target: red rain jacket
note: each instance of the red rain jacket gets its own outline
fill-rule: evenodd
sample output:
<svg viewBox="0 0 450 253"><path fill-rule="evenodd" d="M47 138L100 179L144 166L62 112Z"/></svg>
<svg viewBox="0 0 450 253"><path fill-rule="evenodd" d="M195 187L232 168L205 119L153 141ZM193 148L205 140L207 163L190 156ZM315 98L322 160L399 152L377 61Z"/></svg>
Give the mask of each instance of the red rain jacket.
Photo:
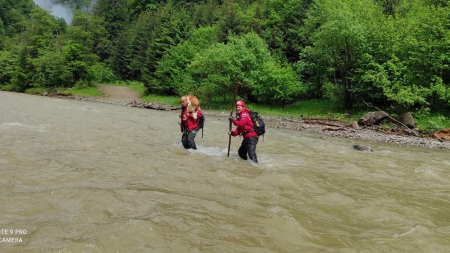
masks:
<svg viewBox="0 0 450 253"><path fill-rule="evenodd" d="M233 131L231 133L232 136L236 136L240 134L242 134L244 139L252 137L258 136L256 132L254 131L253 126L254 125L252 120L250 116L248 108L244 107L242 111L239 114L239 120L237 119L232 122L237 128Z"/></svg>
<svg viewBox="0 0 450 253"><path fill-rule="evenodd" d="M197 112L197 119L194 119L193 114L194 113L187 113L186 110L188 109L184 108L183 107L183 111L181 114L181 119L182 117L181 124L182 128L181 131L183 131L183 128L187 128L190 132L191 131L197 127L200 121L201 115L202 117L202 113L201 109L198 109ZM183 120L183 115L186 115L186 120Z"/></svg>

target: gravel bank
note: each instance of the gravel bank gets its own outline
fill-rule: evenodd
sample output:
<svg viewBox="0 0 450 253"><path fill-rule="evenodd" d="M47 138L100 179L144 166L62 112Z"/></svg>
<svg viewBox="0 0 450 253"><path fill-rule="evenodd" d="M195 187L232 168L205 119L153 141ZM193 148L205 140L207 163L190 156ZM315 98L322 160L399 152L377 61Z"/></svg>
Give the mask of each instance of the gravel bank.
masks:
<svg viewBox="0 0 450 253"><path fill-rule="evenodd" d="M350 138L376 141L401 145L419 146L419 147L443 149L450 149L450 141L441 141L435 138L424 136L419 137L410 135L395 133L390 133L382 132L381 129L372 129L364 128L356 129L343 125L330 127L325 124L310 124L299 118L281 117L263 116L267 127L272 128L287 129L295 131L303 131L320 134L323 134L335 137ZM61 97L59 98L65 98L72 99L105 103L124 106L139 107L134 102L127 99L116 99L93 97L73 96ZM204 112L205 116L215 116L221 118L227 118L230 114L227 112L211 111L205 110ZM161 108L165 108L172 113L178 113L177 109L164 105L160 105Z"/></svg>

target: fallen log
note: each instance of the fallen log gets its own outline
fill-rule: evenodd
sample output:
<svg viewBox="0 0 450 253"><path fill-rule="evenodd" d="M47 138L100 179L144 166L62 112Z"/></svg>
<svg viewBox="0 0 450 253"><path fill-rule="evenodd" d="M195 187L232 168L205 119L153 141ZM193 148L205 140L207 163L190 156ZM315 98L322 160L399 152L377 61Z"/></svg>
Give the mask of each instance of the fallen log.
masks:
<svg viewBox="0 0 450 253"><path fill-rule="evenodd" d="M150 103L152 102L146 103L138 103L135 101L134 101L129 104L132 107L142 108L149 109L165 111L175 110L179 110L181 108L177 107L173 107L155 103Z"/></svg>
<svg viewBox="0 0 450 253"><path fill-rule="evenodd" d="M311 124L318 124L331 126L338 127L342 127L341 125L333 124L329 122L325 121L313 120L304 120L304 123Z"/></svg>
<svg viewBox="0 0 450 253"><path fill-rule="evenodd" d="M361 101L364 102L367 106L372 107L383 113L389 118L394 121L403 126L407 129L404 130L406 131L415 135L415 136L419 136L419 133L409 128L409 127L395 119L390 116L389 115L378 108L376 106L370 105L363 100Z"/></svg>
<svg viewBox="0 0 450 253"><path fill-rule="evenodd" d="M340 121L339 119L329 118L322 118L306 117L302 117L302 120L312 120L327 121Z"/></svg>
<svg viewBox="0 0 450 253"><path fill-rule="evenodd" d="M322 131L339 131L346 130L346 128L342 127L334 127L330 126L326 126L324 127L323 127Z"/></svg>

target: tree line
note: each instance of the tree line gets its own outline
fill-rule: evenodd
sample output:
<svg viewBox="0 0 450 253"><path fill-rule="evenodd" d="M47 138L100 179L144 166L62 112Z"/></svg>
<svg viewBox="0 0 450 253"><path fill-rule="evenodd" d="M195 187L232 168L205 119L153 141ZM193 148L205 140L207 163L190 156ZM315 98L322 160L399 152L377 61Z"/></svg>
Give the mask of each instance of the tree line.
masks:
<svg viewBox="0 0 450 253"><path fill-rule="evenodd" d="M405 110L419 110L424 113L449 110L450 106L450 7L445 0L174 0L57 0L75 10L71 25L35 5L32 0L0 0L0 89L21 92L36 89L51 89L68 87L85 88L97 83L111 83L119 80L143 82L149 93L169 95L195 94L207 101L228 98L237 82L242 82L238 95L251 102L280 106L287 105L300 100L318 98L342 101L347 110L364 101L375 105Z"/></svg>

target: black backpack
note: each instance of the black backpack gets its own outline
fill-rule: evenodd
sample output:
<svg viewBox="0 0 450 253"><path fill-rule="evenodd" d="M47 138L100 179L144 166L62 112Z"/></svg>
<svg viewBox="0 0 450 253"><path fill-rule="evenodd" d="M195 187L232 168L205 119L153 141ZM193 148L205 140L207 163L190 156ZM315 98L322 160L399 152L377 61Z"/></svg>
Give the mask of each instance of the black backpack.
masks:
<svg viewBox="0 0 450 253"><path fill-rule="evenodd" d="M202 129L202 139L203 137L203 131L205 119L205 118L203 114L202 115L199 119L199 123L198 124L197 129Z"/></svg>
<svg viewBox="0 0 450 253"><path fill-rule="evenodd" d="M196 128L200 129L203 129L205 120L205 118L203 114L202 115L199 119L198 127Z"/></svg>
<svg viewBox="0 0 450 253"><path fill-rule="evenodd" d="M255 132L256 132L258 136L264 135L265 133L265 124L263 120L259 115L258 112L251 110L249 113L254 125L253 128Z"/></svg>

